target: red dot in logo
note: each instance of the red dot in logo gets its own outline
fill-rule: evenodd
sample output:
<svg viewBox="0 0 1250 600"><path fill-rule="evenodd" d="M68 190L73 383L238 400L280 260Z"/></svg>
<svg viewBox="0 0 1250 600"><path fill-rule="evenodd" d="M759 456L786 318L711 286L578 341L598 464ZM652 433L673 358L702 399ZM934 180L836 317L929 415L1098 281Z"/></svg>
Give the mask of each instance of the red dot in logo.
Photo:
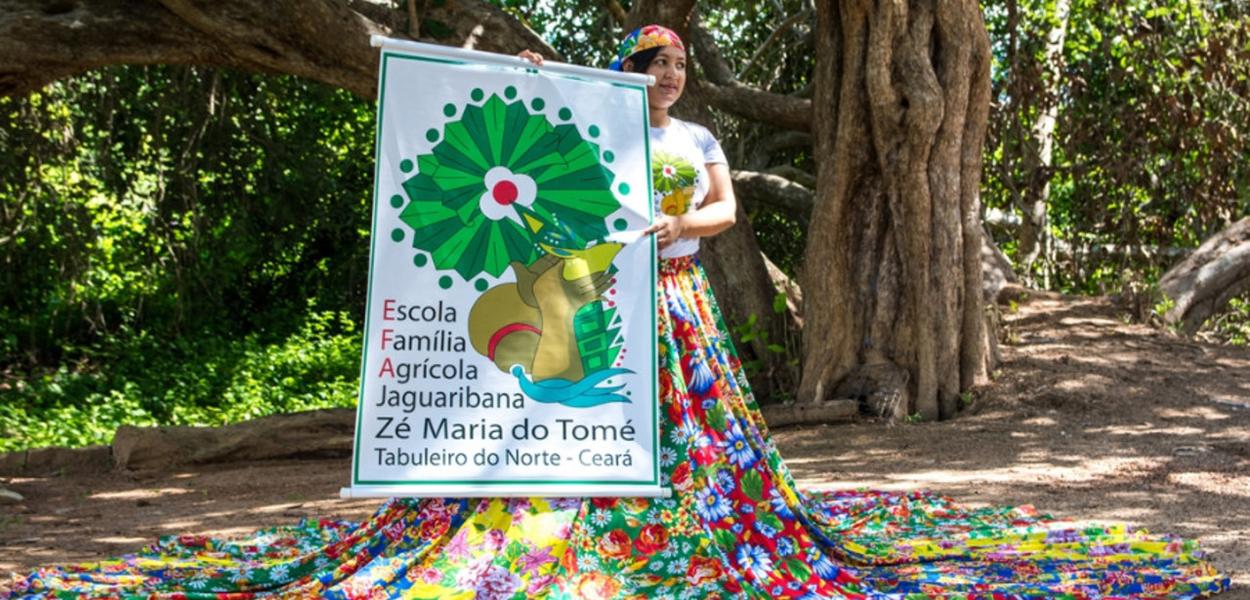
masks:
<svg viewBox="0 0 1250 600"><path fill-rule="evenodd" d="M518 196L518 190L515 184L510 181L505 180L497 183L492 190L492 194L495 201L503 205L508 205L516 201Z"/></svg>

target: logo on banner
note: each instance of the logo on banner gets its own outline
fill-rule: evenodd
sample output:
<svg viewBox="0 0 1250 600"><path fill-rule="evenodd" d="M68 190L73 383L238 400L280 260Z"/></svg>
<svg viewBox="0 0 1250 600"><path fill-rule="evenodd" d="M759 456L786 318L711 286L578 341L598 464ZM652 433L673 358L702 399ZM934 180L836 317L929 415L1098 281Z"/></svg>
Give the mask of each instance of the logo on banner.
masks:
<svg viewBox="0 0 1250 600"><path fill-rule="evenodd" d="M411 235L415 268L440 271L439 284L444 290L453 286L453 273L472 283L479 294L467 317L471 349L490 360L501 371L515 377L522 391L534 401L579 408L630 402L628 391L613 379L634 372L621 366L625 351L612 290L618 269L613 263L622 245L608 240L610 231L626 229L626 219L606 220L622 206L613 190L612 151L600 151L598 126L587 127L588 140L581 135L568 108L559 109L555 123L547 115L543 98L518 99L516 88L508 86L502 96L475 89L465 104L448 103L443 107L444 125L425 131L426 140L434 144L429 153L399 162L401 173L416 173L402 182L405 198L397 195L391 202L410 231L394 230L391 238L398 242ZM510 269L516 281L497 282ZM619 183L616 191L628 195L628 184Z"/></svg>

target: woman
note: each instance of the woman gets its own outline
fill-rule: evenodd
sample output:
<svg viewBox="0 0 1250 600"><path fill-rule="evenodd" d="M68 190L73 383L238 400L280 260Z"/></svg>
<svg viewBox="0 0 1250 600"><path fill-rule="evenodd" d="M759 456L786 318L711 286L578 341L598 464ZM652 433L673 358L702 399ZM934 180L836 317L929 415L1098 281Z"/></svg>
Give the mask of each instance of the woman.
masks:
<svg viewBox="0 0 1250 600"><path fill-rule="evenodd" d="M706 129L671 117L668 111L684 91L686 56L680 38L665 28L648 25L623 41L615 67L654 75L657 83L649 89L654 188L661 215L651 230L662 249L659 332L661 401L664 413L661 459L665 483L675 491L671 499L497 499L391 500L364 524L316 522L262 532L244 541L167 538L140 556L80 568L44 570L19 583L17 595L54 590L117 595L185 592L185 597L249 597L255 594L349 598L402 597L433 598L893 598L914 597L1007 598L1188 598L1222 590L1228 582L1205 563L1192 543L1152 537L1122 528L1078 529L1045 521L1022 509L966 510L934 494L861 492L806 495L798 490L768 437L695 254L699 239L733 225L735 204L723 151ZM541 65L541 57L528 52L522 55Z"/></svg>
<svg viewBox="0 0 1250 600"><path fill-rule="evenodd" d="M735 224L736 205L727 160L719 144L705 127L671 117L669 111L685 90L687 59L683 44L674 32L656 24L635 30L619 46L618 57L608 68L653 75L657 82L648 89L648 95L653 175L653 186L656 190L658 216L655 223L646 233L655 234L663 260L692 256L698 251L698 238L717 234ZM544 61L540 54L527 50L519 55L541 67Z"/></svg>

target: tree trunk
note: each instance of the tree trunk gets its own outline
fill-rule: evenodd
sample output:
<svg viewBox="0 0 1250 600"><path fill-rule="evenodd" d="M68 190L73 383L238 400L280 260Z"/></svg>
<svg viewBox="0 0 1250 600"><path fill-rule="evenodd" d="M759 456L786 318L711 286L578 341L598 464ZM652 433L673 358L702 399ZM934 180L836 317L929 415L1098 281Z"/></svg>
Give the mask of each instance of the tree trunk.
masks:
<svg viewBox="0 0 1250 600"><path fill-rule="evenodd" d="M987 232L982 227L982 247L981 252L982 270L983 300L990 305L998 301L999 293L1010 284L1018 284L1018 279L1013 269L1013 265L1003 252L996 246Z"/></svg>
<svg viewBox="0 0 1250 600"><path fill-rule="evenodd" d="M174 426L146 427L120 426L115 434L111 450L115 468L135 470L164 469L179 465L305 458L337 458L351 456L355 423L355 411L351 409L325 409L295 413L275 415L220 427Z"/></svg>
<svg viewBox="0 0 1250 600"><path fill-rule="evenodd" d="M800 324L794 294L786 290L788 279L769 263L761 251L752 226L740 201L735 226L715 237L703 240L704 252L704 265L723 313L731 328L754 322L746 328L751 335L746 344L738 349L744 360L755 360L759 367L751 381L757 395L765 403L793 393L798 383L798 371L791 363L792 352L798 353ZM787 301L780 311L774 310L774 301L779 293L786 293Z"/></svg>
<svg viewBox="0 0 1250 600"><path fill-rule="evenodd" d="M1071 0L1055 0L1052 29L1048 32L1042 56L1044 92L1041 99L1042 105L1025 147L1023 163L1026 183L1019 207L1024 216L1019 233L1019 263L1022 274L1032 282L1034 266L1039 258L1049 254L1051 237L1049 232L1048 209L1054 142L1054 133L1059 107L1058 97L1064 61L1063 52L1070 15ZM1049 267L1044 267L1041 282L1043 289L1050 286Z"/></svg>
<svg viewBox="0 0 1250 600"><path fill-rule="evenodd" d="M799 402L819 402L832 395L893 398L894 414L918 414L925 419L947 418L958 410L960 394L987 375L989 364L987 329L983 313L979 203L981 153L989 106L989 42L978 4L969 0L915 0L874 3L864 0L819 4L813 124L818 186L803 271L805 339Z"/></svg>
<svg viewBox="0 0 1250 600"><path fill-rule="evenodd" d="M1191 335L1197 331L1207 319L1223 309L1231 299L1250 291L1250 216L1235 223L1206 241L1190 256L1170 269L1160 281L1159 288L1169 306L1163 317L1166 323L1182 326L1183 331Z"/></svg>

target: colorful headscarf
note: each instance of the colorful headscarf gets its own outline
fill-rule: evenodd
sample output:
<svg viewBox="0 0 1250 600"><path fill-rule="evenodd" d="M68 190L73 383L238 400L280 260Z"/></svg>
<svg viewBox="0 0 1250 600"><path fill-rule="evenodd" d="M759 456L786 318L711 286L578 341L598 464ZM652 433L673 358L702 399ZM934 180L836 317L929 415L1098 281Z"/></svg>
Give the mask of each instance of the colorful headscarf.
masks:
<svg viewBox="0 0 1250 600"><path fill-rule="evenodd" d="M679 36L671 30L662 26L653 24L636 29L623 39L617 50L617 55L608 68L617 71L623 70L623 62L632 55L653 48L665 46L673 46L685 52L685 48Z"/></svg>

